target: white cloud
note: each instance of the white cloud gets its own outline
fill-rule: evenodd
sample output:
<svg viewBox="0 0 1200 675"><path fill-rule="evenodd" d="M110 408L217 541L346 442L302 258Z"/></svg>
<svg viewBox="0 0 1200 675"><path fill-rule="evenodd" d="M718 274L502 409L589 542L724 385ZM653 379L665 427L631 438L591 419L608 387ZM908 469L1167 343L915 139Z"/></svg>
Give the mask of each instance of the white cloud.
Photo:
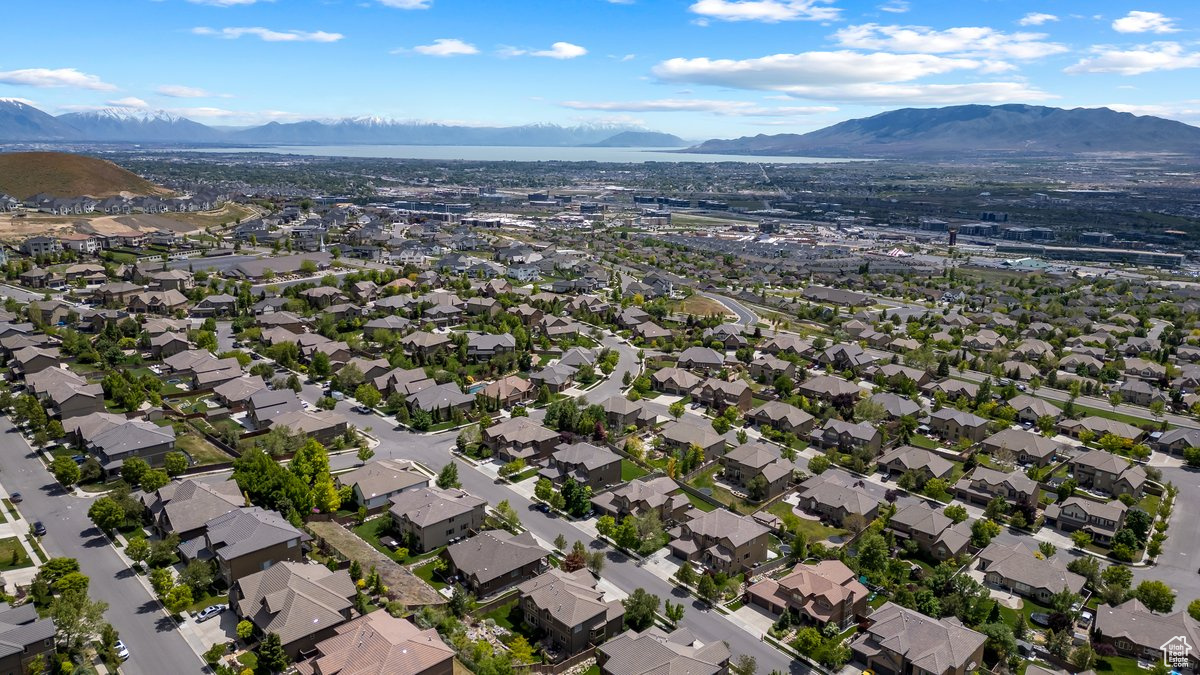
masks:
<svg viewBox="0 0 1200 675"><path fill-rule="evenodd" d="M605 0L611 4L616 4L623 5L634 4L635 0Z"/></svg>
<svg viewBox="0 0 1200 675"><path fill-rule="evenodd" d="M252 5L260 1L258 0L187 0L191 3L218 7L227 7ZM272 1L274 0L260 0L264 1Z"/></svg>
<svg viewBox="0 0 1200 675"><path fill-rule="evenodd" d="M459 39L449 38L440 38L434 40L432 44L415 46L411 51L428 56L446 57L464 55L473 55L479 53L478 47Z"/></svg>
<svg viewBox="0 0 1200 675"><path fill-rule="evenodd" d="M31 68L6 71L0 71L0 83L5 84L30 86L42 88L70 87L102 91L110 91L118 88L114 85L104 82L97 76L81 72L74 68L61 68L57 69L39 68Z"/></svg>
<svg viewBox="0 0 1200 675"><path fill-rule="evenodd" d="M1093 57L1083 59L1067 68L1063 71L1070 74L1093 73L1114 73L1124 75L1136 75L1156 71L1167 71L1200 67L1200 52L1187 52L1180 43L1167 41L1136 46L1127 50L1110 46L1098 46L1092 48Z"/></svg>
<svg viewBox="0 0 1200 675"><path fill-rule="evenodd" d="M831 21L839 19L840 9L828 6L833 0L698 0L688 8L693 13L712 19L728 21L760 21L769 23L798 20L817 21Z"/></svg>
<svg viewBox="0 0 1200 675"><path fill-rule="evenodd" d="M861 53L843 50L780 54L751 59L739 60L696 58L674 58L657 64L652 71L662 80L749 89L785 91L791 86L907 81L930 75L944 74L958 70L979 70L983 65L981 61L923 54Z"/></svg>
<svg viewBox="0 0 1200 675"><path fill-rule="evenodd" d="M540 50L533 50L508 46L503 46L498 50L498 54L503 57L532 56L563 60L576 58L587 54L589 52L584 47L570 43L560 41L552 44L550 49Z"/></svg>
<svg viewBox="0 0 1200 675"><path fill-rule="evenodd" d="M432 0L379 0L380 4L387 7L406 10L418 10L429 9L432 4Z"/></svg>
<svg viewBox="0 0 1200 675"><path fill-rule="evenodd" d="M530 52L530 55L534 56L551 58L563 60L576 58L588 54L587 49L581 46L566 42L561 41L553 43L550 49Z"/></svg>
<svg viewBox="0 0 1200 675"><path fill-rule="evenodd" d="M205 98L212 97L215 95L201 88L179 85L161 85L155 89L157 94L174 98Z"/></svg>
<svg viewBox="0 0 1200 675"><path fill-rule="evenodd" d="M1178 32L1179 29L1175 27L1173 18L1166 17L1162 13L1132 10L1127 15L1112 22L1112 29L1121 33L1167 33Z"/></svg>
<svg viewBox="0 0 1200 675"><path fill-rule="evenodd" d="M1067 46L1044 41L1046 34L1025 32L1006 33L989 27L954 27L942 30L921 26L884 25L869 23L843 28L835 32L833 37L842 46L863 49L929 54L950 54L964 56L991 56L1024 60L1031 60L1067 51Z"/></svg>
<svg viewBox="0 0 1200 675"><path fill-rule="evenodd" d="M608 101L591 102L583 101L564 101L559 104L564 107L579 110L588 110L614 112L709 112L725 116L776 117L785 117L836 112L838 108L831 106L801 106L765 107L751 102L718 100L690 99L657 99L651 100L618 102Z"/></svg>
<svg viewBox="0 0 1200 675"><path fill-rule="evenodd" d="M927 54L861 53L847 50L774 55L755 59L737 60L690 59L678 58L660 62L652 71L662 81L697 84L753 90L779 92L795 98L831 101L871 102L885 104L909 103L920 104L1021 101L1045 100L1054 96L1021 82L977 82L958 84L924 84L911 82L926 76L947 74L958 71L993 72L1006 68L1007 64L984 60L947 57Z"/></svg>
<svg viewBox="0 0 1200 675"><path fill-rule="evenodd" d="M910 8L910 3L906 0L890 0L878 8L882 11L897 14L909 12Z"/></svg>
<svg viewBox="0 0 1200 675"><path fill-rule="evenodd" d="M1055 22L1060 19L1055 15L1037 12L1032 12L1027 14L1016 22L1022 26L1039 26L1049 22Z"/></svg>
<svg viewBox="0 0 1200 675"><path fill-rule="evenodd" d="M148 103L144 100L139 98L130 96L130 97L107 101L106 104L115 107L128 108L145 109L150 107Z"/></svg>
<svg viewBox="0 0 1200 675"><path fill-rule="evenodd" d="M229 27L218 29L206 27L192 28L192 34L230 39L236 39L246 36L252 36L268 42L312 42L329 43L338 41L344 38L343 34L320 31L311 31L292 30L280 31L259 27Z"/></svg>

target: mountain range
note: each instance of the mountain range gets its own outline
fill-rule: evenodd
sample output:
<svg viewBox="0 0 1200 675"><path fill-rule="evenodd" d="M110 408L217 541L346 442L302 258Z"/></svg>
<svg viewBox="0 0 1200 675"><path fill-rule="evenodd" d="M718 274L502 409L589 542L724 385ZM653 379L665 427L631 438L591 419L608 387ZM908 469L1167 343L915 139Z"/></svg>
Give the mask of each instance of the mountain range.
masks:
<svg viewBox="0 0 1200 675"><path fill-rule="evenodd" d="M215 128L167 112L110 108L52 116L24 102L10 99L0 99L0 142L105 142L207 144L340 145L354 144L415 145L558 146L578 146L603 144L613 139L623 147L641 147L637 134L646 133L645 142L674 139L670 147L687 145L675 136L653 134L624 125L594 124L567 127L553 124L536 124L506 127L482 127L399 121L370 117L341 119L326 121L273 122L255 127L236 129ZM635 131L635 136L622 136Z"/></svg>
<svg viewBox="0 0 1200 675"><path fill-rule="evenodd" d="M1104 108L1060 108L1014 104L994 106L966 105L926 109L907 108L886 112L870 117L850 120L805 134L760 135L727 140L709 140L687 151L719 154L897 158L902 157L960 157L965 155L1004 154L1040 155L1097 152L1194 153L1200 150L1200 128L1153 116L1139 116Z"/></svg>

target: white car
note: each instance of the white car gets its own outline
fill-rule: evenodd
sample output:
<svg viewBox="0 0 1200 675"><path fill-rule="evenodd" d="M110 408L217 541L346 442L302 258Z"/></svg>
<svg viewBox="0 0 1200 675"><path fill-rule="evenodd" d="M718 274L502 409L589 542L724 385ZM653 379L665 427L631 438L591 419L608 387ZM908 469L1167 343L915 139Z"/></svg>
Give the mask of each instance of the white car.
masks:
<svg viewBox="0 0 1200 675"><path fill-rule="evenodd" d="M123 661L129 659L130 653L128 649L121 640L118 640L114 646L115 651L118 657Z"/></svg>
<svg viewBox="0 0 1200 675"><path fill-rule="evenodd" d="M221 604L216 604L205 608L196 614L196 622L200 623L219 615L227 609L227 605Z"/></svg>

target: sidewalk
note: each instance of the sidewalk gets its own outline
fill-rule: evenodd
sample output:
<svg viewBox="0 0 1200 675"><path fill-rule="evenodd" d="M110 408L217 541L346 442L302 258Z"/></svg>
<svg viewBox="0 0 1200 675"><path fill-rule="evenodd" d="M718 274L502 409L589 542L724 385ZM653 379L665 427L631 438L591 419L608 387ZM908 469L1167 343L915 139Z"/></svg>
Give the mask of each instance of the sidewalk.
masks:
<svg viewBox="0 0 1200 675"><path fill-rule="evenodd" d="M33 564L27 567L8 570L3 573L4 591L10 594L15 594L16 586L28 586L32 581L39 568L46 561L33 549L28 540L30 533L30 525L20 513L19 505L13 503L13 508L17 510L18 515L14 517L12 513L5 508L3 515L5 522L0 523L0 539L14 537L18 540ZM9 499L9 494L4 487L0 485L0 498Z"/></svg>

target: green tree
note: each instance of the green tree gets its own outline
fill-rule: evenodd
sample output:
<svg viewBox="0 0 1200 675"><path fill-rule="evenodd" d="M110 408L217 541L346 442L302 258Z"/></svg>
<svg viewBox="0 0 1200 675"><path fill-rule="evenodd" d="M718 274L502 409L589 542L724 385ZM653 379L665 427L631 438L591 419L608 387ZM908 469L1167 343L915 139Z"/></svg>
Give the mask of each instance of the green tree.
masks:
<svg viewBox="0 0 1200 675"><path fill-rule="evenodd" d="M215 579L215 575L212 563L192 558L179 574L178 582L189 587L196 594L201 594L212 585Z"/></svg>
<svg viewBox="0 0 1200 675"><path fill-rule="evenodd" d="M258 666L267 673L278 673L284 671L288 664L288 657L282 645L280 637L277 633L268 633L261 641L257 650Z"/></svg>
<svg viewBox="0 0 1200 675"><path fill-rule="evenodd" d="M355 392L354 397L364 406L369 409L373 409L380 403L382 396L380 392L371 384L364 383L358 386Z"/></svg>
<svg viewBox="0 0 1200 675"><path fill-rule="evenodd" d="M690 586L694 584L696 575L694 570L689 562L685 562L684 564L680 565L674 577L683 585Z"/></svg>
<svg viewBox="0 0 1200 675"><path fill-rule="evenodd" d="M62 456L58 456L51 464L51 471L57 481L64 486L69 487L75 484L79 481L81 474L80 468L70 457Z"/></svg>
<svg viewBox="0 0 1200 675"><path fill-rule="evenodd" d="M536 483L534 489L535 496L542 501L549 501L551 495L554 491L554 487L552 482L548 478L542 477Z"/></svg>
<svg viewBox="0 0 1200 675"><path fill-rule="evenodd" d="M452 461L442 468L436 480L436 485L441 489L458 488L462 486L458 474L458 467L456 463Z"/></svg>
<svg viewBox="0 0 1200 675"><path fill-rule="evenodd" d="M701 598L712 604L717 598L719 590L712 576L708 574L704 574L698 581L697 591Z"/></svg>
<svg viewBox="0 0 1200 675"><path fill-rule="evenodd" d="M123 461L121 470L122 478L130 485L140 485L142 476L151 469L149 465L144 459L139 457L130 457Z"/></svg>
<svg viewBox="0 0 1200 675"><path fill-rule="evenodd" d="M658 597L645 591L641 588L637 588L625 599L621 601L625 611L625 623L627 627L640 632L650 627L653 623L660 601Z"/></svg>
<svg viewBox="0 0 1200 675"><path fill-rule="evenodd" d="M107 535L111 535L119 527L124 524L126 515L124 508L115 500L108 496L104 496L93 501L88 511L88 516L95 525Z"/></svg>
<svg viewBox="0 0 1200 675"><path fill-rule="evenodd" d="M84 639L97 633L104 622L103 617L108 607L107 603L91 600L85 591L76 590L60 595L51 603L49 614L55 625L59 642L70 650L76 650L80 648Z"/></svg>
<svg viewBox="0 0 1200 675"><path fill-rule="evenodd" d="M664 607L664 613L668 621L674 626L678 626L684 617L685 609L683 603L673 604L670 600L666 600Z"/></svg>
<svg viewBox="0 0 1200 675"><path fill-rule="evenodd" d="M676 419L681 418L685 413L685 407L682 401L676 401L669 406L668 409L669 414Z"/></svg>
<svg viewBox="0 0 1200 675"><path fill-rule="evenodd" d="M356 458L362 463L365 463L371 459L372 459L375 454L374 450L364 444L359 449L356 454Z"/></svg>
<svg viewBox="0 0 1200 675"><path fill-rule="evenodd" d="M313 355L310 361L309 368L309 374L316 380L322 380L328 377L331 372L331 362L329 356L323 352L317 351Z"/></svg>
<svg viewBox="0 0 1200 675"><path fill-rule="evenodd" d="M1071 538L1075 547L1079 549L1085 549L1092 541L1092 537L1088 532L1081 530L1077 530L1071 533Z"/></svg>
<svg viewBox="0 0 1200 675"><path fill-rule="evenodd" d="M952 520L956 524L965 521L968 517L968 512L964 506L957 504L950 504L944 510L944 514Z"/></svg>
<svg viewBox="0 0 1200 675"><path fill-rule="evenodd" d="M191 588L182 584L172 586L162 598L163 604L171 614L177 615L193 603L193 596Z"/></svg>
<svg viewBox="0 0 1200 675"><path fill-rule="evenodd" d="M243 619L236 626L236 635L240 640L245 641L249 639L253 634L255 626L251 621Z"/></svg>
<svg viewBox="0 0 1200 675"><path fill-rule="evenodd" d="M994 537L1000 534L1002 528L995 521L988 519L980 519L972 523L971 530L971 541L972 545L980 548L986 547Z"/></svg>
<svg viewBox="0 0 1200 675"><path fill-rule="evenodd" d="M217 666L222 658L228 653L228 647L226 643L214 643L203 655L204 662L212 667Z"/></svg>
<svg viewBox="0 0 1200 675"><path fill-rule="evenodd" d="M170 478L166 471L159 469L152 469L142 474L140 482L140 487L147 492L153 492L170 483Z"/></svg>
<svg viewBox="0 0 1200 675"><path fill-rule="evenodd" d="M517 635L515 639L508 645L512 661L518 664L529 664L534 662L534 655L532 647L526 638L522 635Z"/></svg>
<svg viewBox="0 0 1200 675"><path fill-rule="evenodd" d="M145 561L149 554L150 550L150 543L143 537L137 537L130 539L125 549L126 555L134 562L140 564Z"/></svg>
<svg viewBox="0 0 1200 675"><path fill-rule="evenodd" d="M164 457L164 469L171 478L179 475L188 469L188 461L187 457L184 453L176 451L168 452Z"/></svg>
<svg viewBox="0 0 1200 675"><path fill-rule="evenodd" d="M1158 580L1147 580L1141 582L1134 590L1134 596L1149 610L1163 614L1171 613L1175 600L1175 592L1163 582Z"/></svg>

